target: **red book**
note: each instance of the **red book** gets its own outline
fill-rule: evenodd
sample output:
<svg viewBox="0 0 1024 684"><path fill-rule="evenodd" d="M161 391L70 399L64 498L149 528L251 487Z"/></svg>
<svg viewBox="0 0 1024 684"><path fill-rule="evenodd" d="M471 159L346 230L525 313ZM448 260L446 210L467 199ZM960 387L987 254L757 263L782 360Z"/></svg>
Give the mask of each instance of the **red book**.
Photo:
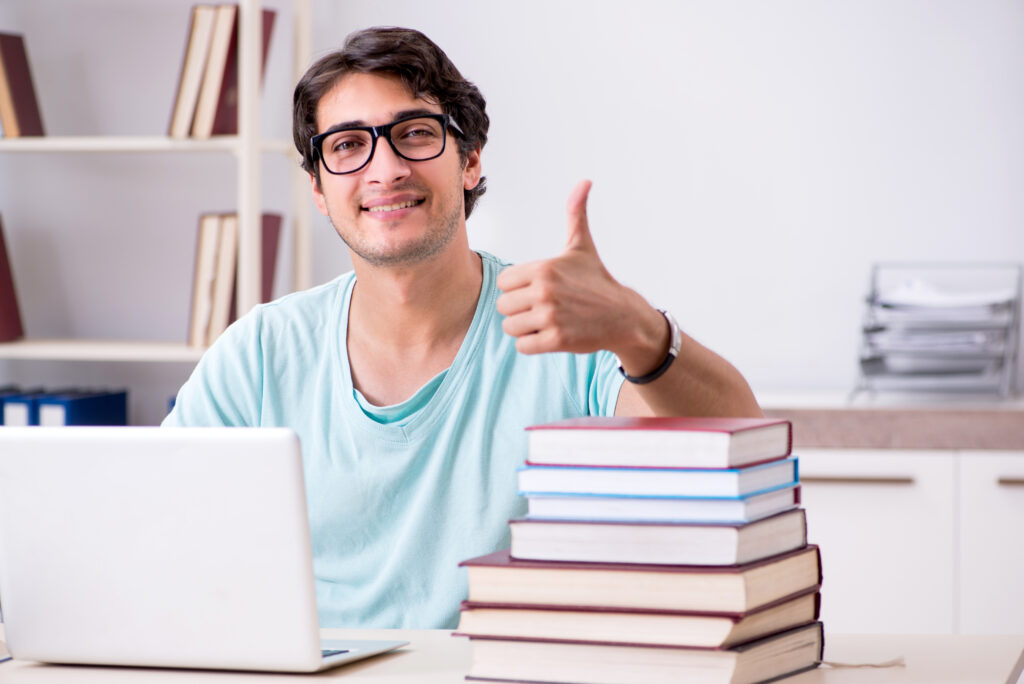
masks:
<svg viewBox="0 0 1024 684"><path fill-rule="evenodd" d="M238 131L238 30L237 18L235 28L230 42L227 61L211 133L215 135L236 135ZM275 11L271 9L262 9L261 79L265 72L271 36L276 15Z"/></svg>
<svg viewBox="0 0 1024 684"><path fill-rule="evenodd" d="M261 229L261 297L260 302L265 303L271 301L273 294L273 287L280 241L280 235L283 218L282 214L270 213L262 214ZM230 321L237 320L237 293L233 291L230 312Z"/></svg>
<svg viewBox="0 0 1024 684"><path fill-rule="evenodd" d="M4 342L19 339L24 336L24 332L14 285L12 270L5 243L3 232L2 223L0 223L0 342Z"/></svg>
<svg viewBox="0 0 1024 684"><path fill-rule="evenodd" d="M192 124L191 135L197 138L207 138L213 135L234 135L238 133L239 9L237 4L220 4L217 8L207 62ZM270 9L262 9L261 77L265 69L271 35L277 11Z"/></svg>
<svg viewBox="0 0 1024 684"><path fill-rule="evenodd" d="M17 34L0 33L0 119L5 137L38 136L44 135L42 121L23 37Z"/></svg>
<svg viewBox="0 0 1024 684"><path fill-rule="evenodd" d="M668 468L733 468L785 458L792 452L792 426L788 420L760 418L656 417L582 417L529 427L529 449L528 462L532 465L555 465Z"/></svg>
<svg viewBox="0 0 1024 684"><path fill-rule="evenodd" d="M559 606L592 605L633 609L720 612L745 612L820 585L822 577L819 549L814 544L750 563L728 566L708 566L514 560L507 549L464 561L459 565L468 569L468 598L470 602Z"/></svg>

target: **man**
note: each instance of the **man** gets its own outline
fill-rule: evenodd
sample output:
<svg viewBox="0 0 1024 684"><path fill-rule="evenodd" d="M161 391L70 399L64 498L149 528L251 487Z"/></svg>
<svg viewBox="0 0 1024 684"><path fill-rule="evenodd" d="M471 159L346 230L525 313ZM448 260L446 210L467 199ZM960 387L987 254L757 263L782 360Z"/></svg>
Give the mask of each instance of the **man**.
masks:
<svg viewBox="0 0 1024 684"><path fill-rule="evenodd" d="M580 415L761 415L743 376L725 361L680 332L668 316L651 307L640 295L616 282L603 266L590 235L585 209L589 183L583 182L570 194L567 250L556 258L511 267L468 246L466 219L484 189L481 157L489 122L483 98L436 45L417 31L378 27L353 34L342 49L315 62L297 85L294 98L294 139L311 179L313 198L349 248L355 272L257 308L228 329L208 351L180 393L166 425L285 425L298 431L303 448L321 624L325 626L431 628L455 626L467 583L458 562L508 545L508 519L525 510L516 492L516 469L526 457L525 426Z"/></svg>

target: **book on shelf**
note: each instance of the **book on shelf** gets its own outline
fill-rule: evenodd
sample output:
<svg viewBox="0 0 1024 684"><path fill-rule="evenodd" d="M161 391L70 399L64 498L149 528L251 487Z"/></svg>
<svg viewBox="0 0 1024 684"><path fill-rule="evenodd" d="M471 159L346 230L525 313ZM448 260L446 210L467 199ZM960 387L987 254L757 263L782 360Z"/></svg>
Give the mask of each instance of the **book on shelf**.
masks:
<svg viewBox="0 0 1024 684"><path fill-rule="evenodd" d="M204 139L214 135L234 135L238 133L238 55L239 9L238 4L218 4L216 8L216 14L206 62L191 128L192 137ZM261 9L261 80L265 69L276 12L272 9Z"/></svg>
<svg viewBox="0 0 1024 684"><path fill-rule="evenodd" d="M533 518L570 518L594 520L708 522L750 522L800 505L800 486L792 484L772 490L736 497L636 496L591 495L585 494L561 495L538 494L527 497L527 516Z"/></svg>
<svg viewBox="0 0 1024 684"><path fill-rule="evenodd" d="M15 287L12 265L7 248L2 221L0 219L0 342L6 342L20 339L25 335Z"/></svg>
<svg viewBox="0 0 1024 684"><path fill-rule="evenodd" d="M42 119L30 68L24 37L20 34L8 33L0 33L0 119L3 123L4 137L44 136Z"/></svg>
<svg viewBox="0 0 1024 684"><path fill-rule="evenodd" d="M205 213L200 216L193 274L192 297L188 341L191 346L209 346L237 318L237 259L241 227L236 213ZM282 215L268 212L261 215L261 272L260 295L263 302L269 301L272 296L275 271L279 249Z"/></svg>
<svg viewBox="0 0 1024 684"><path fill-rule="evenodd" d="M194 266L188 340L189 345L201 347L207 345L207 335L210 325L213 296L213 290L217 264L217 254L220 238L221 214L205 213L200 216L198 227Z"/></svg>
<svg viewBox="0 0 1024 684"><path fill-rule="evenodd" d="M206 4L192 5L189 29L169 129L170 138L188 138L194 116L211 41L216 10L214 5Z"/></svg>
<svg viewBox="0 0 1024 684"><path fill-rule="evenodd" d="M590 605L634 609L696 611L746 612L821 584L821 566L818 546L811 544L799 549L749 563L726 566L673 565L538 561L511 558L507 549L464 561L459 565L466 568L469 587L467 601L479 603L534 604L557 606L573 606Z"/></svg>
<svg viewBox="0 0 1024 684"><path fill-rule="evenodd" d="M281 214L270 212L264 212L261 217L261 279L260 302L265 303L272 300L275 275L280 245L280 236L283 219ZM234 322L238 318L237 305L237 292L233 290L230 311L230 320Z"/></svg>
<svg viewBox="0 0 1024 684"><path fill-rule="evenodd" d="M713 496L727 497L742 496L798 482L797 458L789 458L741 468L722 469L601 467L581 466L522 466L518 472L518 487L521 494L527 496L538 494L602 494L626 496Z"/></svg>
<svg viewBox="0 0 1024 684"><path fill-rule="evenodd" d="M3 426L39 426L39 415L40 401L53 394L73 393L76 388L63 388L51 391L37 387L10 394L3 398Z"/></svg>
<svg viewBox="0 0 1024 684"><path fill-rule="evenodd" d="M789 596L747 612L640 610L594 606L559 606L495 604L462 602L456 636L530 639L613 643L636 645L683 646L707 648L727 648L818 620L820 607L820 593L812 587L794 596Z"/></svg>
<svg viewBox="0 0 1024 684"><path fill-rule="evenodd" d="M227 327L230 323L231 304L236 282L239 232L238 214L225 214L220 217L220 227L212 289L209 324L206 331L205 345L212 344Z"/></svg>
<svg viewBox="0 0 1024 684"><path fill-rule="evenodd" d="M542 561L625 563L678 565L730 565L748 563L803 547L807 543L805 510L797 508L749 523L734 524L712 523L668 523L518 518L510 521L511 542L510 553L513 558Z"/></svg>
<svg viewBox="0 0 1024 684"><path fill-rule="evenodd" d="M43 388L23 388L15 384L11 384L0 387L0 426L5 425L6 410L5 406L8 399L18 399L23 395L33 394L37 392L41 392ZM23 420L27 423L27 417Z"/></svg>
<svg viewBox="0 0 1024 684"><path fill-rule="evenodd" d="M782 419L753 418L650 417L581 417L528 427L528 464L676 468L733 468L785 458L791 454L792 436L790 421Z"/></svg>
<svg viewBox="0 0 1024 684"><path fill-rule="evenodd" d="M824 638L821 622L814 623L781 632L732 648L706 649L686 647L642 647L611 644L471 637L472 660L467 679L476 680L561 683L616 684L623 682L643 682L647 684L676 684L680 682L699 682L703 684L759 684L817 667L821 662Z"/></svg>
<svg viewBox="0 0 1024 684"><path fill-rule="evenodd" d="M99 426L123 426L128 424L128 394L126 390L84 390L44 394L38 398L38 425L43 426L84 426L88 425Z"/></svg>

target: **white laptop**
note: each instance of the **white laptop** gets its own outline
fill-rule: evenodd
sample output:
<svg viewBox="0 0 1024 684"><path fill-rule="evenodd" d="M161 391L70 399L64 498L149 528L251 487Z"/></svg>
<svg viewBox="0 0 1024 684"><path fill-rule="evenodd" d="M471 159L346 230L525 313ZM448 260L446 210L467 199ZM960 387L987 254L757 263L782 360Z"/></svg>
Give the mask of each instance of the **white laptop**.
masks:
<svg viewBox="0 0 1024 684"><path fill-rule="evenodd" d="M399 648L404 641L320 641L300 447L296 433L286 428L0 427L0 599L8 648L13 658L55 663L294 672L317 671Z"/></svg>

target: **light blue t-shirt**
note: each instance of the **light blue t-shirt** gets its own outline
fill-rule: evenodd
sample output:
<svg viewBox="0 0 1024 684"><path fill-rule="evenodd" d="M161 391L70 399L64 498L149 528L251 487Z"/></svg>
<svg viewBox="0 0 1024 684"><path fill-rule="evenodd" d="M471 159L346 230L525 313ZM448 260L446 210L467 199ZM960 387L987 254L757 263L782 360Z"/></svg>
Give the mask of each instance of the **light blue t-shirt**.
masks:
<svg viewBox="0 0 1024 684"><path fill-rule="evenodd" d="M526 426L582 415L612 415L622 380L612 353L520 355L501 327L502 317L496 310L496 277L505 264L483 252L482 290L472 324L451 366L398 406L373 407L353 388L345 340L354 273L345 274L328 283L257 307L230 327L205 354L181 390L164 425L289 426L297 432L302 443L320 622L324 627L407 628L455 628L460 602L467 597L467 581L459 562L509 545L508 519L525 513L525 501L517 494L516 469L526 460Z"/></svg>

